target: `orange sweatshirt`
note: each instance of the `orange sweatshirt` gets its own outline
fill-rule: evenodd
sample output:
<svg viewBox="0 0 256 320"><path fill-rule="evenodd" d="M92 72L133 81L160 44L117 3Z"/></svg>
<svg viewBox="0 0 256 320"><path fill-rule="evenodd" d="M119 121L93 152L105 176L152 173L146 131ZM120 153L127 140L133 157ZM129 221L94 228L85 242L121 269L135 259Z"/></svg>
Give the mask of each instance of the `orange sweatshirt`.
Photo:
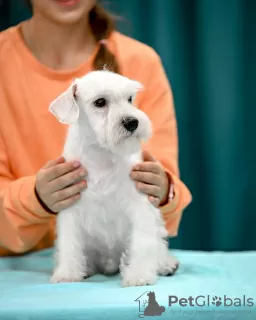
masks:
<svg viewBox="0 0 256 320"><path fill-rule="evenodd" d="M92 57L86 61L75 70L63 71L53 70L43 65L36 59L25 45L18 25L0 33L0 180L0 255L11 255L53 246L55 235L55 217L44 210L38 201L34 193L35 174L48 161L61 155L66 133L67 126L59 123L48 111L49 103L68 87L74 78L82 76L91 70ZM161 208L168 232L172 236L177 235L183 209L191 202L191 196L189 190L179 179L178 160L178 146L176 122L172 93L160 59L154 50L146 45L119 33L115 31L109 41L109 48L116 56L119 62L122 74L130 78L140 81L147 88L137 96L137 106L149 116L153 124L154 136L145 147L157 159L162 163L174 181L175 198Z"/></svg>

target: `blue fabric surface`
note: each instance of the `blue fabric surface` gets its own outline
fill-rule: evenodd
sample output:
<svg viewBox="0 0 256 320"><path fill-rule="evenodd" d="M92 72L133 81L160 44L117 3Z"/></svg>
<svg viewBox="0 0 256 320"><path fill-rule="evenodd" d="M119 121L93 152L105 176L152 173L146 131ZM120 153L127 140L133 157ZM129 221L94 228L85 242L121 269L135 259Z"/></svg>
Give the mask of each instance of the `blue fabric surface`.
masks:
<svg viewBox="0 0 256 320"><path fill-rule="evenodd" d="M256 252L232 253L215 252L211 253L187 251L172 251L180 259L181 265L175 276L171 277L161 277L155 286L145 287L121 288L119 275L114 277L94 276L81 283L49 285L48 283L52 267L52 250L46 250L21 257L9 258L0 258L0 320L7 320L11 319L26 320L34 319L39 320L80 320L95 319L128 320L142 318L147 304L143 306L143 302L148 301L147 291L154 291L156 299L159 305L164 307L165 311L159 316L152 317L144 316L144 318L165 320L178 319L230 319L234 320L247 319L256 319ZM202 305L205 300L206 306L196 306L194 301L190 302L195 306L189 305L189 301L181 300L182 306L177 303L169 307L169 296L177 296L178 299L201 296L205 297L198 298L197 302ZM223 300L220 306L213 305L212 302L215 295ZM224 295L232 300L232 306L224 306ZM252 302L254 306L243 306L244 296ZM240 298L242 306L234 306L234 301L239 305ZM230 300L226 300L226 305L230 304ZM141 307L139 311L139 301Z"/></svg>

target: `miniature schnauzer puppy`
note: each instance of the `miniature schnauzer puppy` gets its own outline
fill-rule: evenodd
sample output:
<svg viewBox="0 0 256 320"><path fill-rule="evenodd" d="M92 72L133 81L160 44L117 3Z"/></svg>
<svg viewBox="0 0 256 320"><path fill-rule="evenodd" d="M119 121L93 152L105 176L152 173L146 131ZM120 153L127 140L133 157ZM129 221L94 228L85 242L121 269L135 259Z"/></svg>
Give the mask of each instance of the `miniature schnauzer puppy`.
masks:
<svg viewBox="0 0 256 320"><path fill-rule="evenodd" d="M120 272L123 286L136 286L151 285L155 283L158 275L166 275L173 274L178 266L178 261L169 253L167 240L168 236L160 210L150 203L147 196L138 191L134 182L130 177L130 173L134 165L142 161L141 143L150 139L152 132L151 122L145 113L134 106L134 100L139 90L143 89L142 85L138 82L106 70L93 71L81 78L75 80L70 87L50 104L49 111L62 123L69 125L63 155L67 161L79 160L88 171L87 188L82 192L79 200L70 207L58 213L57 218L56 263L50 283L69 282L78 282L97 273L109 275Z"/></svg>

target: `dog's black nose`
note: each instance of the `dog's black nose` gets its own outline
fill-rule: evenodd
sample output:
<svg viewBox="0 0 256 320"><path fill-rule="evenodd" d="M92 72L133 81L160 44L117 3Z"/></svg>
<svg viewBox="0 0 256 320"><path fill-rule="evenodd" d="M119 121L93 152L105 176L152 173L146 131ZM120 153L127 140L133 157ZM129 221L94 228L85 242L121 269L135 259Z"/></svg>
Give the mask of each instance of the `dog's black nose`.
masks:
<svg viewBox="0 0 256 320"><path fill-rule="evenodd" d="M133 117L126 117L122 120L122 124L126 130L132 133L133 132L137 129L139 123L138 119L137 119Z"/></svg>

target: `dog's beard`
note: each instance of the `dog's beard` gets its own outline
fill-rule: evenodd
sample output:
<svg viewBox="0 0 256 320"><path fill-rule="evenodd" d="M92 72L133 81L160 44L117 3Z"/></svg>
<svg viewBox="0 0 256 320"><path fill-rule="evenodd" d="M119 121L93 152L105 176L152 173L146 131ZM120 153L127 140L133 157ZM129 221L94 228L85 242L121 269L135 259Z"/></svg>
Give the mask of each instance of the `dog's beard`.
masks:
<svg viewBox="0 0 256 320"><path fill-rule="evenodd" d="M151 127L146 125L144 126L139 126L134 132L130 132L127 130L119 123L110 127L106 128L106 130L102 135L98 131L98 142L101 147L111 152L111 153L123 156L132 154L140 152L142 144L150 138L151 134Z"/></svg>
<svg viewBox="0 0 256 320"><path fill-rule="evenodd" d="M115 132L112 132L112 137L110 137L109 142L109 146L112 152L119 155L128 155L139 152L141 148L142 138L138 132L136 131L132 133L128 131L121 127L122 128L118 128Z"/></svg>
<svg viewBox="0 0 256 320"><path fill-rule="evenodd" d="M130 134L130 135L125 136L121 139L119 141L117 145L120 152L126 155L132 154L140 151L141 147L141 142L139 138L139 137L134 134Z"/></svg>

